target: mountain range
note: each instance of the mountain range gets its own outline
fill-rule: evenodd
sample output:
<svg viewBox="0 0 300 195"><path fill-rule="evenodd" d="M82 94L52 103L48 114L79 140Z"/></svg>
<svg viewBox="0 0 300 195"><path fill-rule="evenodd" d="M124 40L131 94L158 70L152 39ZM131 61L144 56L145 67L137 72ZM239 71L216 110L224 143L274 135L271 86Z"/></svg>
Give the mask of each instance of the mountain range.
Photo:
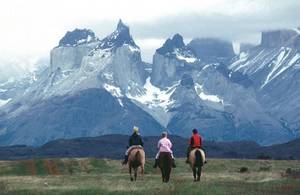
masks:
<svg viewBox="0 0 300 195"><path fill-rule="evenodd" d="M247 140L266 145L286 142L300 137L300 87L300 36L299 29L266 31L262 33L261 43L257 46L246 44L241 45L240 53L235 53L231 42L213 38L196 38L185 44L181 35L177 34L167 39L163 45L156 50L151 64L142 61L140 48L135 42L128 27L120 20L115 31L103 39L98 38L91 29L76 29L67 33L50 52L50 65L17 82L5 82L0 85L0 146L22 144L38 146L55 139L106 135L107 134L130 134L134 125L140 127L141 134L149 136L159 135L162 130L168 130L171 134L187 137L193 128L197 128L206 140L223 141L236 141Z"/></svg>
<svg viewBox="0 0 300 195"><path fill-rule="evenodd" d="M39 158L79 158L94 157L99 158L122 159L124 154L129 137L128 135L113 134L115 135L106 135L94 137L88 137L68 139L60 139L51 141L43 145L36 147L22 145L6 146L0 147L0 160L15 160ZM300 160L300 155L299 151L300 143L300 138L286 143L267 146L261 146L254 142L248 141L226 142L204 141L203 144L203 149L205 150L207 158L225 158L248 159L264 159L287 160ZM182 157L186 157L187 139L172 134L169 138L170 138L173 144L173 151L176 158ZM157 136L146 136L148 137L143 137L145 153L147 158L154 158L157 152L156 144L160 137Z"/></svg>

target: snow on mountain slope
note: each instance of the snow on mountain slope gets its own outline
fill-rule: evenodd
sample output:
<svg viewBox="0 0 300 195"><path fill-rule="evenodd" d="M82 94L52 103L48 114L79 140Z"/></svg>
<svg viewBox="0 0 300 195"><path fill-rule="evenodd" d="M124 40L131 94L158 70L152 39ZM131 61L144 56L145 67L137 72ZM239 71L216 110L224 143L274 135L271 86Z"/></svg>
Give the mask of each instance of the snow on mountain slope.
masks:
<svg viewBox="0 0 300 195"><path fill-rule="evenodd" d="M173 106L174 102L171 98L172 95L178 85L178 83L164 90L152 85L150 81L150 77L148 77L145 84L139 93L134 96L133 97L130 93L126 94L128 98L132 99L138 105L142 107L145 111L149 113L158 121L164 126L166 127L169 121L171 116L168 112L168 110Z"/></svg>
<svg viewBox="0 0 300 195"><path fill-rule="evenodd" d="M300 45L297 45L297 41L300 37L300 36L296 31L290 30L282 30L280 31L276 31L264 32L262 35L262 40L260 45L240 54L238 58L230 65L228 67L234 72L240 72L244 74L249 76L254 82L257 88L263 88L274 79L279 76L283 73L288 69L293 67L296 63L298 59Z"/></svg>
<svg viewBox="0 0 300 195"><path fill-rule="evenodd" d="M298 102L300 102L300 94L299 85L300 81L299 77L300 71L298 67L300 62L300 36L297 30L281 30L277 31L264 32L262 35L262 40L260 45L249 50L245 53L242 54L245 58L241 57L228 67L231 69L232 73L239 72L249 77L253 83L252 87L256 89L257 93L257 99L270 114L274 118L281 122L285 129L289 129L293 134L296 137L300 135L300 119L298 110L300 109Z"/></svg>
<svg viewBox="0 0 300 195"><path fill-rule="evenodd" d="M0 107L1 107L8 103L11 99L11 98L4 100L0 99Z"/></svg>
<svg viewBox="0 0 300 195"><path fill-rule="evenodd" d="M214 95L206 94L203 89L203 86L199 85L201 84L195 83L195 90L201 99L205 101L209 101L218 103L223 104L224 104L222 99L216 95Z"/></svg>

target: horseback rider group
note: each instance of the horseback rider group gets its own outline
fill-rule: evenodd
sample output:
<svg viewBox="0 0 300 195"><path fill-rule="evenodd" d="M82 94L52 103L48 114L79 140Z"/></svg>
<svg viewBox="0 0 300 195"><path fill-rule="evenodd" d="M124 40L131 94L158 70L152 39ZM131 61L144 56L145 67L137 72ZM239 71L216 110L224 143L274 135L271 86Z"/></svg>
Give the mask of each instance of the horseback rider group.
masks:
<svg viewBox="0 0 300 195"><path fill-rule="evenodd" d="M161 152L167 152L171 154L172 160L172 167L174 168L176 167L175 160L172 149L172 144L170 140L166 131L163 131L161 135L161 139L159 140L157 145L158 151L155 158L155 163L153 167L153 168L157 168L159 156ZM127 164L128 160L128 156L130 152L133 148L143 148L144 144L141 136L139 133L139 128L135 126L133 128L133 134L130 136L129 141L128 148L125 153L124 161L122 163L123 165ZM189 144L187 150L187 156L186 163L189 163L189 156L190 152L194 149L202 149L202 139L197 129L193 129L191 138L189 140Z"/></svg>

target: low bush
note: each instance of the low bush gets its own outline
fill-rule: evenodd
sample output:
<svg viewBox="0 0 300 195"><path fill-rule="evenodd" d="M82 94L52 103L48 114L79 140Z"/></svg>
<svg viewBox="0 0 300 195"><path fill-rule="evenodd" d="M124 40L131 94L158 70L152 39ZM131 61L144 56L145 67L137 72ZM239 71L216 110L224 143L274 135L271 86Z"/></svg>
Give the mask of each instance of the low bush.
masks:
<svg viewBox="0 0 300 195"><path fill-rule="evenodd" d="M245 173L249 171L250 170L246 167L241 167L239 170L240 173Z"/></svg>

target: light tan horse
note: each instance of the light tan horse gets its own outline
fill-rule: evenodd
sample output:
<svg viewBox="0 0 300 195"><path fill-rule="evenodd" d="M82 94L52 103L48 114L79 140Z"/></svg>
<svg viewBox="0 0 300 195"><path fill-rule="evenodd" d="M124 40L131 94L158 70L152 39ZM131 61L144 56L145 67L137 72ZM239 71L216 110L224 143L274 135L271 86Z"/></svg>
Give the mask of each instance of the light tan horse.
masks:
<svg viewBox="0 0 300 195"><path fill-rule="evenodd" d="M145 157L145 153L143 149L141 148L133 148L130 152L128 158L128 162L130 177L131 181L136 181L137 177L137 172L139 167L141 167L141 175L143 180L144 175ZM134 171L134 179L132 176L132 168Z"/></svg>
<svg viewBox="0 0 300 195"><path fill-rule="evenodd" d="M203 150L196 148L191 151L189 155L189 160L191 167L193 171L194 181L200 181L201 174L202 170L202 166L204 165L205 159L205 154Z"/></svg>

